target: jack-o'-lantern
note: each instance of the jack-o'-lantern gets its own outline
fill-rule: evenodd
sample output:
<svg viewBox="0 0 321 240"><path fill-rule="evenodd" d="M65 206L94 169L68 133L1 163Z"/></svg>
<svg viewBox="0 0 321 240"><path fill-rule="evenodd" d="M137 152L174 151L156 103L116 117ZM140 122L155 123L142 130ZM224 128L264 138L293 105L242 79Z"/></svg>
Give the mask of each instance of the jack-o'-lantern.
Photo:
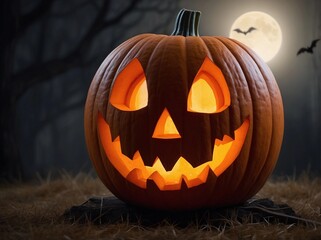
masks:
<svg viewBox="0 0 321 240"><path fill-rule="evenodd" d="M283 110L281 96L275 80L267 65L250 49L234 40L222 37L200 37L197 31L200 13L183 9L179 14L173 35L142 34L129 39L114 50L104 61L94 77L88 93L85 109L85 127L86 141L91 160L100 178L110 191L126 202L142 206L160 209L187 209L223 206L241 203L254 195L263 185L275 166L281 146L283 131Z"/></svg>

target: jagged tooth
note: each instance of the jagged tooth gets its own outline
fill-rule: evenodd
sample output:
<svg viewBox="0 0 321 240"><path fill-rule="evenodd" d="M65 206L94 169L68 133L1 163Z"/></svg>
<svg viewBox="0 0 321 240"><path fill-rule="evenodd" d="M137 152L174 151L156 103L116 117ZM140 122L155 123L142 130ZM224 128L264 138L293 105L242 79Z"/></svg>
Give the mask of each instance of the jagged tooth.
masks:
<svg viewBox="0 0 321 240"><path fill-rule="evenodd" d="M141 152L140 152L145 166L148 167L152 167L152 165L154 164L156 157L157 159L157 154L153 153L155 152L151 153L148 153L142 150Z"/></svg>
<svg viewBox="0 0 321 240"><path fill-rule="evenodd" d="M141 169L141 167L145 167L145 165L139 151L136 151L133 156L132 160L135 164L135 166L139 166Z"/></svg>
<svg viewBox="0 0 321 240"><path fill-rule="evenodd" d="M204 171L201 171L197 178L203 183L205 183L207 180L210 168L211 167L207 166L202 170Z"/></svg>
<svg viewBox="0 0 321 240"><path fill-rule="evenodd" d="M171 190L169 191L175 190L179 190L181 189L181 185L182 179L181 177L180 180L178 182L174 183L168 183L164 186L163 190Z"/></svg>
<svg viewBox="0 0 321 240"><path fill-rule="evenodd" d="M185 191L189 189L189 180L185 178L187 177L183 176L182 177L180 189L180 191Z"/></svg>
<svg viewBox="0 0 321 240"><path fill-rule="evenodd" d="M223 143L223 141L217 138L216 137L214 144L215 145L217 146Z"/></svg>
<svg viewBox="0 0 321 240"><path fill-rule="evenodd" d="M199 173L199 175L194 177L190 179L185 175L183 175L183 179L185 182L187 187L189 188L197 186L206 182L208 177L208 173L210 168L211 167L207 166Z"/></svg>
<svg viewBox="0 0 321 240"><path fill-rule="evenodd" d="M134 154L132 159L134 160L135 159L140 158L141 160L141 156L139 151L137 150Z"/></svg>
<svg viewBox="0 0 321 240"><path fill-rule="evenodd" d="M175 181L175 179L172 181L168 181L163 178L158 172L154 172L150 177L149 179L152 179L160 190L164 191L165 190L180 190L181 183L181 179L182 177L180 175L179 181Z"/></svg>
<svg viewBox="0 0 321 240"><path fill-rule="evenodd" d="M227 135L224 135L223 140L224 143L227 143L233 141L235 140L231 137Z"/></svg>
<svg viewBox="0 0 321 240"><path fill-rule="evenodd" d="M217 177L213 170L212 169L208 171L207 181L205 182L210 183L214 188L217 178Z"/></svg>
<svg viewBox="0 0 321 240"><path fill-rule="evenodd" d="M120 151L121 153L121 145L119 135L112 143L116 149Z"/></svg>
<svg viewBox="0 0 321 240"><path fill-rule="evenodd" d="M163 167L161 162L159 158L157 156L152 166L145 166L146 171L148 176L146 177L149 178L150 178L153 173L157 171L158 172L162 172Z"/></svg>
<svg viewBox="0 0 321 240"><path fill-rule="evenodd" d="M134 169L135 167L132 160L122 153L121 148L120 141L118 136L112 144L114 149L117 153L117 154L120 158L122 162L124 167L126 167L127 170L121 174L124 176L126 176L126 174Z"/></svg>
<svg viewBox="0 0 321 240"><path fill-rule="evenodd" d="M153 169L158 171L159 172L166 172L166 170L163 165L161 161L158 157L156 157L155 162L154 162L152 167Z"/></svg>
<svg viewBox="0 0 321 240"><path fill-rule="evenodd" d="M138 186L142 188L146 188L146 179L145 181L142 175L142 171L140 169L136 168L131 171L130 171L126 177L126 179Z"/></svg>
<svg viewBox="0 0 321 240"><path fill-rule="evenodd" d="M151 192L158 191L160 190L156 183L155 183L153 179L147 179L146 186L147 189L149 189L147 190Z"/></svg>
<svg viewBox="0 0 321 240"><path fill-rule="evenodd" d="M140 169L141 171L142 178L146 180L152 173L151 169L146 167L141 156L139 151L136 151L133 157L132 162L134 167Z"/></svg>
<svg viewBox="0 0 321 240"><path fill-rule="evenodd" d="M228 143L232 141L234 141L234 139L227 135L224 135L222 139L223 140L216 138L214 144L218 146L219 145Z"/></svg>
<svg viewBox="0 0 321 240"><path fill-rule="evenodd" d="M120 136L118 136L112 141L115 142L119 142L120 145Z"/></svg>
<svg viewBox="0 0 321 240"><path fill-rule="evenodd" d="M131 170L126 177L127 179L131 179L133 180L141 178L142 174L141 176L141 170L137 168L136 168L132 170Z"/></svg>
<svg viewBox="0 0 321 240"><path fill-rule="evenodd" d="M192 171L194 168L193 167L185 158L181 157L180 157L175 164L171 171L179 173L179 172L183 173L185 172Z"/></svg>
<svg viewBox="0 0 321 240"><path fill-rule="evenodd" d="M166 190L164 189L165 183L165 181L163 177L156 171L153 173L152 173L147 181L147 186L151 185L149 180L153 179L152 180L152 183L153 181L154 185L156 185L159 190Z"/></svg>

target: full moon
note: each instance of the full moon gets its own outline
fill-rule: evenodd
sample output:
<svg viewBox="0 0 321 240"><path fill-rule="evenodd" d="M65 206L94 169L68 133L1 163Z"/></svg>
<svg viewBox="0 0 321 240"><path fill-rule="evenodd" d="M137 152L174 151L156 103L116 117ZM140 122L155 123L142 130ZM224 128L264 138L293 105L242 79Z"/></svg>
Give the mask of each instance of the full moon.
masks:
<svg viewBox="0 0 321 240"><path fill-rule="evenodd" d="M257 11L251 11L253 12L248 12L242 15L235 20L231 28L229 36L243 43L252 49L266 62L270 61L279 51L282 43L282 32L280 27L277 21L269 15L263 12Z"/></svg>

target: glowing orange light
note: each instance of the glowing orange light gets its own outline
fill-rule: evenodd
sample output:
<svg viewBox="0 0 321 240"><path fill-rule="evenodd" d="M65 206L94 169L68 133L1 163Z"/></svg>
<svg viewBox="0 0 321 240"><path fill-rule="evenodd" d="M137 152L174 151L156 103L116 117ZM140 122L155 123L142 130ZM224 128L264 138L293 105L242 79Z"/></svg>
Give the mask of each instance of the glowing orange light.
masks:
<svg viewBox="0 0 321 240"><path fill-rule="evenodd" d="M153 138L159 138L168 139L177 138L181 138L181 137L170 115L167 109L165 108L159 119L157 123L153 134Z"/></svg>
<svg viewBox="0 0 321 240"><path fill-rule="evenodd" d="M221 175L235 160L239 154L244 143L249 127L249 120L245 120L241 126L235 131L235 140L225 134L222 140L215 139L212 159L194 168L184 157L180 156L171 170L167 171L157 156L152 166L146 166L138 150L131 159L122 153L120 139L119 135L113 142L109 126L99 112L98 117L98 129L101 142L107 157L111 163L124 178L136 185L142 188L146 188L148 179L153 180L160 190L179 190L183 180L188 188L194 187L206 182L210 170L217 176ZM230 104L230 93L224 77L221 71L210 59L206 57L192 84L187 101L187 110L192 112L209 113L217 113L226 109ZM140 109L147 106L148 102L148 95L146 79L143 69L139 61L135 58L120 72L114 82L111 93L110 102L114 107L124 111L132 111ZM176 126L166 107L158 120L153 133L153 138L166 139L181 138Z"/></svg>
<svg viewBox="0 0 321 240"><path fill-rule="evenodd" d="M110 103L115 107L121 110L126 111L131 111L138 110L142 108L147 106L148 102L148 95L146 79L143 69L138 59L134 58L118 75L113 86L110 98Z"/></svg>
<svg viewBox="0 0 321 240"><path fill-rule="evenodd" d="M223 75L220 69L207 57L206 57L199 71L194 79L192 86L188 95L188 99L187 110L191 112L210 113L214 113L221 112L227 108L230 104L230 93L227 84Z"/></svg>
<svg viewBox="0 0 321 240"><path fill-rule="evenodd" d="M146 188L147 180L150 179L154 181L160 190L180 190L182 181L185 181L188 188L195 187L207 181L208 171L212 170L217 177L224 172L235 160L239 154L244 143L249 127L249 119L245 120L241 126L234 131L235 135L235 139L225 135L222 140L215 139L212 160L204 163L196 167L191 166L189 162L184 158L180 156L172 170L166 171L160 159L156 158L153 166L147 166L146 167L138 150L135 154L132 160L121 152L120 138L118 136L113 142L111 135L109 126L99 112L98 117L98 127L100 139L105 152L109 160L122 176L134 184L142 188Z"/></svg>
<svg viewBox="0 0 321 240"><path fill-rule="evenodd" d="M217 109L217 105L215 95L213 89L209 84L204 78L201 78L194 82L190 91L190 95L189 101L190 99L189 109L194 111L208 113L212 113L216 111Z"/></svg>

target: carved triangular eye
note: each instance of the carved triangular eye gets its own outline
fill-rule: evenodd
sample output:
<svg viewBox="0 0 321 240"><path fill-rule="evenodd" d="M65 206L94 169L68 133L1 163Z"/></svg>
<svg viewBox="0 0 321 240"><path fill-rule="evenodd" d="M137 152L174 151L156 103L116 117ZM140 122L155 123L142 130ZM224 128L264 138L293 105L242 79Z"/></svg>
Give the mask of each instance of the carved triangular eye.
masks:
<svg viewBox="0 0 321 240"><path fill-rule="evenodd" d="M138 59L135 58L120 72L116 78L112 87L110 98L110 103L115 107L121 110L126 111L133 111L141 109L147 106L148 102L148 95L146 79L143 69Z"/></svg>
<svg viewBox="0 0 321 240"><path fill-rule="evenodd" d="M220 69L207 57L206 57L203 63L195 77L188 95L187 110L191 112L208 113L216 113L224 111L230 104L230 93L225 79Z"/></svg>

